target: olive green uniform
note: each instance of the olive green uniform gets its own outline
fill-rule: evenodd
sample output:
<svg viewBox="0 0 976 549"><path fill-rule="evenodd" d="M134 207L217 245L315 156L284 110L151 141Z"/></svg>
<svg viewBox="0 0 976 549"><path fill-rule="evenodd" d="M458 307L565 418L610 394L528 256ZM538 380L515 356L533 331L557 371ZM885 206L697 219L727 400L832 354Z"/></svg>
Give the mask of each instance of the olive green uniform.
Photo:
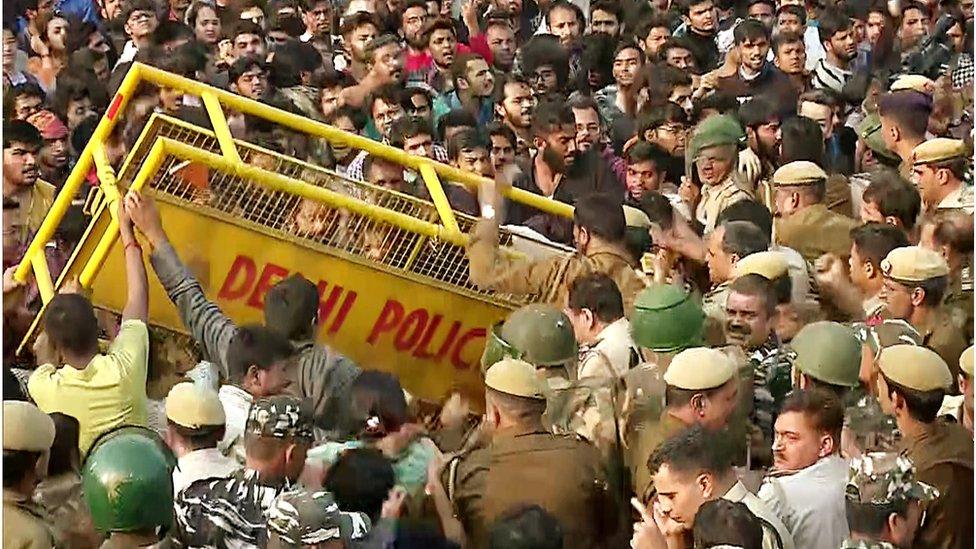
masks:
<svg viewBox="0 0 976 549"><path fill-rule="evenodd" d="M624 301L625 313L629 316L635 297L646 286L637 272L638 265L622 245L592 243L585 255L577 253L567 256L559 255L540 261L518 260L503 256L498 250L498 222L493 220L480 220L472 230L467 250L470 280L479 287L502 293L537 296L535 301L554 304L561 308L567 304L570 286L577 278L593 273L603 273L612 278L620 290Z"/></svg>
<svg viewBox="0 0 976 549"><path fill-rule="evenodd" d="M859 224L853 219L832 212L823 204L814 204L783 218L775 219L776 239L778 243L796 250L810 263L826 253L831 253L839 257L845 257L850 254L851 242L850 231Z"/></svg>
<svg viewBox="0 0 976 549"><path fill-rule="evenodd" d="M924 324L914 326L923 337L923 345L935 351L948 365L954 381L959 371L959 359L962 353L968 346L967 337L964 331L964 327L954 321L953 312L945 306L939 306L932 311L930 316Z"/></svg>
<svg viewBox="0 0 976 549"><path fill-rule="evenodd" d="M974 487L973 482L973 442L968 430L957 424L938 421L928 426L922 435L906 435L903 444L904 451L917 467L918 479L937 488L941 495L927 506L925 519L917 535L914 547L929 548L972 548L974 543L973 532L974 507L973 502Z"/></svg>
<svg viewBox="0 0 976 549"><path fill-rule="evenodd" d="M539 430L515 429L495 434L487 446L466 452L452 460L444 470L444 485L467 535L471 547L480 548L488 546L489 527L500 515L516 506L537 504L558 519L564 530L564 546L568 548L586 548L606 546L613 536L619 510L609 490L598 451L590 444L573 435L559 436Z"/></svg>

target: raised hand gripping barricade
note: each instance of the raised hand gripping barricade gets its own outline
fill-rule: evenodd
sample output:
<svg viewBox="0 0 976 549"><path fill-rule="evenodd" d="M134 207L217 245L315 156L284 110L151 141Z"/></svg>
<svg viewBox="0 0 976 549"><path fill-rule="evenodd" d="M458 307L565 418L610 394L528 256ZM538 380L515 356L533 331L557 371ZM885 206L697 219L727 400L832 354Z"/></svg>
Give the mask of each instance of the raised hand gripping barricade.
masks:
<svg viewBox="0 0 976 549"><path fill-rule="evenodd" d="M478 361L485 342L486 329L526 299L478 289L468 279L468 265L463 247L474 218L452 211L441 184L441 178L475 189L486 179L210 86L137 63L131 68L28 249L14 276L24 281L32 271L44 304L19 351L33 340L50 299L67 280L77 276L97 307L120 312L124 303L124 263L118 239L117 203L129 188L155 196L172 244L211 298L237 323L262 322L263 296L271 286L295 271L319 284L319 338L366 367L396 371L407 390L424 399L436 399L454 388L473 395L481 391ZM420 173L431 201L345 178L332 171L232 138L224 109L262 118L312 137L342 142ZM201 99L213 129L206 129L160 114L152 115L116 175L106 156L105 143L139 86L145 83L175 89ZM86 205L94 218L56 282L51 276L43 253L71 202L93 169L98 182ZM185 331L178 314L154 276L150 275L150 323L173 331ZM572 217L572 207L517 189L507 189L508 198L557 215ZM502 231L502 245L511 244L512 234Z"/></svg>

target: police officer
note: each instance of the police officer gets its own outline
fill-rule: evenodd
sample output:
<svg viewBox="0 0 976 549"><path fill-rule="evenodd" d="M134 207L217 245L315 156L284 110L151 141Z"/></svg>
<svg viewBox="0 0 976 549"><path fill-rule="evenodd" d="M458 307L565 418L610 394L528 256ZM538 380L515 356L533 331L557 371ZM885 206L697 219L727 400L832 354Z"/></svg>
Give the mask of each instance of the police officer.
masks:
<svg viewBox="0 0 976 549"><path fill-rule="evenodd" d="M953 396L948 395L944 398L943 403L938 415L947 419L961 424L973 435L973 382L974 360L974 346L969 346L960 358L960 372L957 379L961 395Z"/></svg>
<svg viewBox="0 0 976 549"><path fill-rule="evenodd" d="M700 347L683 350L675 355L661 376L664 386L663 394L644 394L634 399L632 412L627 422L625 458L632 477L634 492L646 500L653 490L647 464L649 457L661 442L687 427L698 423L711 430L720 430L728 426L738 407L740 383L736 375L736 366L732 359L720 350ZM746 434L742 431L743 443Z"/></svg>
<svg viewBox="0 0 976 549"><path fill-rule="evenodd" d="M306 546L325 547L337 542L340 547L346 547L352 542L362 540L369 532L371 524L369 517L361 512L349 513L340 511L333 495L325 491L311 492L303 488L297 488L280 494L271 504L268 513L269 549L287 549Z"/></svg>
<svg viewBox="0 0 976 549"><path fill-rule="evenodd" d="M531 304L522 307L511 313L505 321L494 325L489 331L487 343L481 359L482 372L485 373L490 366L506 357L520 359L530 363L545 372L547 378L575 379L578 348L571 321L563 311L552 305L542 304Z"/></svg>
<svg viewBox="0 0 976 549"><path fill-rule="evenodd" d="M718 115L707 118L698 125L690 139L686 152L686 173L692 181L681 184L700 188L700 196L695 208L695 217L704 226L706 233L714 229L719 215L723 210L733 203L751 198L751 191L736 179L736 169L739 150L746 143L746 135L740 124L730 115Z"/></svg>
<svg viewBox="0 0 976 549"><path fill-rule="evenodd" d="M174 495L196 480L207 478L225 478L241 467L236 461L223 455L216 447L224 435L225 414L217 393L210 388L190 382L185 382L174 385L166 399L165 405L167 424L164 438L178 459L178 467L173 474Z"/></svg>
<svg viewBox="0 0 976 549"><path fill-rule="evenodd" d="M267 543L267 513L272 500L297 481L305 465L305 457L313 439L313 419L309 403L292 396L279 395L256 400L250 408L244 431L244 442L247 465L225 479L202 479L191 484L177 496L175 507L180 540L184 545L201 546L216 544L219 540L228 545L247 547L261 547Z"/></svg>
<svg viewBox="0 0 976 549"><path fill-rule="evenodd" d="M791 343L795 356L793 362L793 376L794 384L797 388L804 389L819 387L830 390L843 401L850 389L857 387L860 382L858 377L861 358L861 346L852 329L842 324L830 321L819 321L807 325L798 332Z"/></svg>
<svg viewBox="0 0 976 549"><path fill-rule="evenodd" d="M3 406L3 474L4 479L3 502L3 546L8 547L53 548L55 539L40 508L31 503L31 497L35 487L46 476L48 454L55 438L55 427L51 418L42 412L33 404L20 401L4 401Z"/></svg>
<svg viewBox="0 0 976 549"><path fill-rule="evenodd" d="M794 161L781 166L773 175L773 183L775 190L775 205L777 217L774 226L776 242L799 252L809 263L826 253L831 253L841 258L849 256L851 245L850 231L858 225L855 220L830 211L824 203L827 175L821 167L809 161Z"/></svg>
<svg viewBox="0 0 976 549"><path fill-rule="evenodd" d="M172 525L173 505L172 472L176 465L175 458L167 446L154 432L142 427L124 426L97 438L86 458L82 472L82 483L86 500L96 529L108 535L101 549L130 549L134 547L161 549L173 547L171 538L159 539L160 534L166 534Z"/></svg>
<svg viewBox="0 0 976 549"><path fill-rule="evenodd" d="M917 480L915 466L908 457L894 453L876 452L853 459L851 463L846 491L847 522L852 536L841 544L841 549L907 549L913 546L915 534L922 519L922 506L938 496L938 491L933 487Z"/></svg>
<svg viewBox="0 0 976 549"><path fill-rule="evenodd" d="M884 279L880 296L891 317L908 321L922 336L924 345L936 351L953 372L951 393L955 394L955 378L961 353L968 345L962 327L955 322L952 313L941 304L948 284L949 269L943 257L936 252L919 246L910 246L893 249L880 264Z"/></svg>
<svg viewBox="0 0 976 549"><path fill-rule="evenodd" d="M882 351L878 361L879 375L878 381L879 399L884 411L894 416L903 435L902 450L917 466L919 480L932 484L941 495L925 507L926 517L917 537L917 546L949 548L973 547L973 442L969 434L961 425L937 420L939 404L953 383L949 368L939 355L927 348L909 345L895 345Z"/></svg>
<svg viewBox="0 0 976 549"><path fill-rule="evenodd" d="M911 158L913 174L913 181L918 188L922 199L923 211L933 214L936 209L951 209L965 211L968 215L973 215L973 190L964 183L966 175L970 168L971 159L962 140L943 138L935 138L924 142L913 149Z"/></svg>
<svg viewBox="0 0 976 549"><path fill-rule="evenodd" d="M607 485L599 453L593 446L577 437L553 435L543 428L542 415L546 407L545 382L533 365L521 360L504 359L489 367L485 376L487 429L491 440L485 447L467 451L450 461L443 471L441 481L472 548L487 547L489 527L500 515L515 505L537 504L557 518L564 528L564 546L568 548L601 547L613 542L620 510Z"/></svg>

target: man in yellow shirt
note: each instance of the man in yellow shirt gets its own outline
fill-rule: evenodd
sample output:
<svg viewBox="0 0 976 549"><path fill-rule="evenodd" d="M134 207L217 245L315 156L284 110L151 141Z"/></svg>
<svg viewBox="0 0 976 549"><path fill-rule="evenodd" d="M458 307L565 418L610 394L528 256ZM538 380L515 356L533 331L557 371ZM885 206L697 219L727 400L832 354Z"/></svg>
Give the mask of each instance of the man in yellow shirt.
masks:
<svg viewBox="0 0 976 549"><path fill-rule="evenodd" d="M83 295L68 293L56 295L49 304L44 321L44 329L56 353L65 364L59 368L50 363L39 366L28 380L28 392L39 408L45 413L60 412L76 417L80 424L79 447L84 455L98 435L122 425L146 425L146 386L148 351L148 299L147 276L141 249L134 236L133 227L128 212L139 199L131 194L119 206L120 238L125 258L127 283L127 298L118 335L104 355L98 352L98 325L91 302Z"/></svg>

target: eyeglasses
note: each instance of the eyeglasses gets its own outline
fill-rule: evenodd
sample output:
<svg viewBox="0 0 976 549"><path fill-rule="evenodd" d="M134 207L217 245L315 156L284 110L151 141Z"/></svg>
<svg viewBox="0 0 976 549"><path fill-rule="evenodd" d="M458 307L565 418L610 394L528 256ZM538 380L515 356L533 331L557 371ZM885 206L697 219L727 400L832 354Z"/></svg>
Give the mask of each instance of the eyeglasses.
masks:
<svg viewBox="0 0 976 549"><path fill-rule="evenodd" d="M157 18L153 12L138 11L131 14L128 20L130 22L139 22Z"/></svg>
<svg viewBox="0 0 976 549"><path fill-rule="evenodd" d="M674 134L678 135L687 133L690 129L686 126L675 124L666 124L658 127L658 129L670 134Z"/></svg>

